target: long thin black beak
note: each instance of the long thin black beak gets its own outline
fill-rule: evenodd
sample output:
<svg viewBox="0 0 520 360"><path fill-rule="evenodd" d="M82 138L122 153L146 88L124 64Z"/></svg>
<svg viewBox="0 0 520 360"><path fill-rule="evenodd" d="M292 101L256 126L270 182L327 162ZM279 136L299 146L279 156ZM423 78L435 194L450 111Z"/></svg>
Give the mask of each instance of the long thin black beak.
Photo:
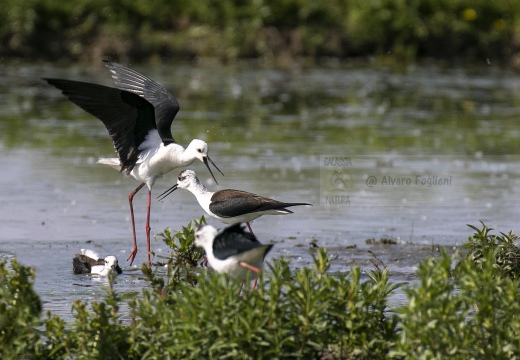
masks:
<svg viewBox="0 0 520 360"><path fill-rule="evenodd" d="M178 188L178 184L176 184L170 188L157 197L158 201L162 201L162 200L173 192Z"/></svg>
<svg viewBox="0 0 520 360"><path fill-rule="evenodd" d="M208 160L224 177L224 175L222 172L215 164L211 159L209 156L207 156L203 158L204 165L205 164L206 165L214 180L217 185L218 185L218 183L216 179L213 174L208 162Z"/></svg>

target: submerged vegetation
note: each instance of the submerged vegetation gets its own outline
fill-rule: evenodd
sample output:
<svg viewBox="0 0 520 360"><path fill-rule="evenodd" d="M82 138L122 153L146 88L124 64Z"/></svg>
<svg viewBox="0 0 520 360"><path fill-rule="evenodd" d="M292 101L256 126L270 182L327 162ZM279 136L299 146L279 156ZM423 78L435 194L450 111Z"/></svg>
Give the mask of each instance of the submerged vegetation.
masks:
<svg viewBox="0 0 520 360"><path fill-rule="evenodd" d="M81 0L70 2L51 0L7 0L0 2L0 55L52 60L58 59L91 61L106 57L138 60L155 57L172 58L217 58L225 61L241 58L260 58L267 62L284 61L300 57L315 59L329 57L339 58L395 55L399 59L413 60L420 58L486 60L518 63L520 25L520 3L516 1L461 0L375 1L353 1L334 0L323 2L295 0L279 1L267 0L239 2L228 0L199 0L193 1L141 0L129 1Z"/></svg>
<svg viewBox="0 0 520 360"><path fill-rule="evenodd" d="M496 236L483 224L469 240L469 254L448 256L444 253L439 259L428 259L418 266L418 283L407 286L391 282L388 270L375 269L364 276L360 267L353 267L348 274L329 274L330 259L325 249L319 249L314 257L314 267L292 270L284 259L276 259L260 277L258 288L253 291L245 289L238 295L239 285L208 270L196 272L185 259L193 255L190 240L195 227L202 219L188 225L172 236L169 231L160 235L174 250L171 263L173 269L165 280L143 266L150 285L138 294L119 295L111 281L105 299L90 304L77 300L73 303L74 322L68 323L50 313L42 320L42 306L37 294L32 289L34 272L13 260L11 264L0 263L0 355L2 359L24 358L71 359L201 359L231 358L237 359L274 358L329 359L409 359L452 358L461 359L480 358L509 359L520 357L520 304L518 294L520 281L511 273L518 270L501 264L503 243L516 238L514 234ZM391 308L390 296L402 288L408 300L406 305ZM119 310L122 303L129 304L132 321L123 322ZM180 278L176 275L181 267L189 275Z"/></svg>

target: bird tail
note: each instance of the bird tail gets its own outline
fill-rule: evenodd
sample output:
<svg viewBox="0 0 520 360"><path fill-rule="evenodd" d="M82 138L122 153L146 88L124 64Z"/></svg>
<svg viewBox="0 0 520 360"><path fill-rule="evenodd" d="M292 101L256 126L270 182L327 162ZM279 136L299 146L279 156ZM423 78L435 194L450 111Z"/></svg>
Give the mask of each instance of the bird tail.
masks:
<svg viewBox="0 0 520 360"><path fill-rule="evenodd" d="M101 256L96 252L90 249L81 249L81 254L86 256L92 259L96 260L100 260L101 258Z"/></svg>
<svg viewBox="0 0 520 360"><path fill-rule="evenodd" d="M121 171L121 164L118 158L100 158L97 162L97 163L110 166L115 169L119 171Z"/></svg>

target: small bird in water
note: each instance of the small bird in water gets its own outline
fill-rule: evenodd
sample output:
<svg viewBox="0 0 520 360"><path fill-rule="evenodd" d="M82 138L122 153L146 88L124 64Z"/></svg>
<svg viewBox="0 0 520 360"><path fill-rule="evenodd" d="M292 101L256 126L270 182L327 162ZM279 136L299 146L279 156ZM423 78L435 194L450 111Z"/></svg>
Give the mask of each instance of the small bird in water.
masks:
<svg viewBox="0 0 520 360"><path fill-rule="evenodd" d="M204 249L206 253L209 264L217 273L227 273L233 278L242 282L246 281L248 274L252 273L251 279L256 278L262 269L264 258L273 246L272 244L262 245L256 238L254 234L245 231L245 227L240 224L235 224L219 231L214 227L210 225L204 225L198 228L195 233L195 245Z"/></svg>
<svg viewBox="0 0 520 360"><path fill-rule="evenodd" d="M92 250L86 249L81 249L81 254L76 254L73 260L73 270L74 274L89 274L105 276L111 275L110 274L115 271L118 275L122 273L122 269L119 267L117 258L111 255L104 258L101 258L99 254Z"/></svg>
<svg viewBox="0 0 520 360"><path fill-rule="evenodd" d="M249 222L250 222L264 215L283 215L292 213L287 207L306 205L312 205L308 203L292 203L282 202L241 190L228 189L211 192L203 185L192 170L184 170L179 174L177 183L158 197L159 200L162 200L178 188L186 189L194 195L201 206L207 214L225 224L230 224L245 223L252 234L253 232Z"/></svg>
<svg viewBox="0 0 520 360"><path fill-rule="evenodd" d="M112 139L118 158L102 158L98 162L112 167L133 177L141 183L128 197L133 231L133 247L127 260L132 264L137 253L137 245L133 205L133 198L140 189L146 185L148 189L147 213L145 229L147 240L147 259L150 267L150 222L151 192L156 180L176 168L188 166L198 159L206 165L216 183L217 182L210 168L208 161L223 175L220 170L209 157L207 143L195 138L186 149L175 141L170 128L173 121L180 108L178 102L163 86L135 71L117 63L104 61L111 72L117 88L70 80L45 78L45 81L59 89L69 100L104 123Z"/></svg>

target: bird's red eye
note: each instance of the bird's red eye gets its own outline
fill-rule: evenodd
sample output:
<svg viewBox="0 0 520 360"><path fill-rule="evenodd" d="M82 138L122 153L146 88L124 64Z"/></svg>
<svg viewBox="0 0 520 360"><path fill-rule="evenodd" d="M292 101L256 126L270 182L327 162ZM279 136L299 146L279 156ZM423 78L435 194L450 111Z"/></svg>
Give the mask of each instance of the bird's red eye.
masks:
<svg viewBox="0 0 520 360"><path fill-rule="evenodd" d="M202 153L202 149L201 150L200 148L196 150L200 153Z"/></svg>

